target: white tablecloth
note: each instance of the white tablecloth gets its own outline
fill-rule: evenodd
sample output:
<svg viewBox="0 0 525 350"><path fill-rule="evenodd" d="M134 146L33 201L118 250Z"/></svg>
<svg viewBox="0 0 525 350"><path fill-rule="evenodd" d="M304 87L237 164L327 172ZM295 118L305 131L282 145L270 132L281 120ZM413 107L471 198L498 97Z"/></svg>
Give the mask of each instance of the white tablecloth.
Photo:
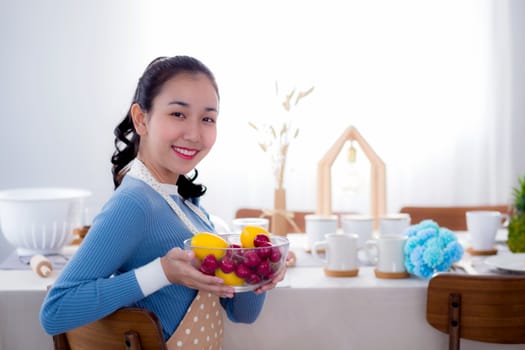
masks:
<svg viewBox="0 0 525 350"><path fill-rule="evenodd" d="M411 349L442 350L448 347L448 337L429 326L425 318L427 281L414 277L399 280L379 279L375 277L372 266L361 266L358 277L342 278L326 277L321 266L311 266L311 261L302 248L300 237L290 236L293 243L292 249L299 255L298 267L290 268L285 279L278 288L268 293L265 306L258 320L252 325L234 324L226 320L224 350L313 349L346 349ZM39 323L38 313L48 285L56 278L57 271L48 279L39 278L28 270L0 270L0 350L52 349L52 338L44 333ZM524 346L516 345L483 344L462 339L462 350L515 349L524 349ZM301 263L306 263L306 267L301 267Z"/></svg>

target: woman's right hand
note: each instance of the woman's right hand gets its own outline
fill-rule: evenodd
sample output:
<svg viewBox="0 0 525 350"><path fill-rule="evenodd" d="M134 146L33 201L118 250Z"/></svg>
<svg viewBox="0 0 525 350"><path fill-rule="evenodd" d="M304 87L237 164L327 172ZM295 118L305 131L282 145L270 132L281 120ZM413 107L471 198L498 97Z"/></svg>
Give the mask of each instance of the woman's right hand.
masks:
<svg viewBox="0 0 525 350"><path fill-rule="evenodd" d="M190 288L209 292L220 297L233 298L234 294L234 288L230 286L224 285L224 282L222 278L207 275L197 270L192 264L192 262L195 257L194 252L190 250L183 250L179 247L175 247L168 252L165 256L161 258L161 262L165 275L172 284L180 284Z"/></svg>

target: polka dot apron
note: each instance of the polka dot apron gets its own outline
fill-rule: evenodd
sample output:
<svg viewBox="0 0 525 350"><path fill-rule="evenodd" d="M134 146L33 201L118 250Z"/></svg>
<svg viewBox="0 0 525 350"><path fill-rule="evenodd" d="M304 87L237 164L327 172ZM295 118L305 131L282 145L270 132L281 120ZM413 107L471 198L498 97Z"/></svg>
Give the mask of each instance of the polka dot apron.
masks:
<svg viewBox="0 0 525 350"><path fill-rule="evenodd" d="M184 349L185 350L220 350L223 337L223 310L218 297L210 293L199 291L187 311L184 317L175 331L171 336L166 343L168 350ZM169 195L163 191L161 184L154 178L145 166L139 159L135 159L129 171L131 175L142 180L158 192L167 202L174 211L186 225L194 234L198 232L196 228L191 221ZM190 202L186 201L191 210L204 220L208 222L208 219L201 210Z"/></svg>
<svg viewBox="0 0 525 350"><path fill-rule="evenodd" d="M206 292L199 292L188 309L186 314L176 330L167 342L167 346L168 350L182 349L187 350L207 349L212 350L216 350L221 349L223 334L223 324L222 315L223 311L218 297Z"/></svg>

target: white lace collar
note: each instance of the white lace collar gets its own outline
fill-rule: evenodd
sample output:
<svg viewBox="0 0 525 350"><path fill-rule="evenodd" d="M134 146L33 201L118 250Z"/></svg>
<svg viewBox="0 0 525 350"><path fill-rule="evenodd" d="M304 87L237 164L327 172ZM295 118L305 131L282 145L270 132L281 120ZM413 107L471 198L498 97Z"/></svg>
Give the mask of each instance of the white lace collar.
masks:
<svg viewBox="0 0 525 350"><path fill-rule="evenodd" d="M173 184L163 183L159 183L160 186L162 190L166 193L170 195L178 195L178 186Z"/></svg>

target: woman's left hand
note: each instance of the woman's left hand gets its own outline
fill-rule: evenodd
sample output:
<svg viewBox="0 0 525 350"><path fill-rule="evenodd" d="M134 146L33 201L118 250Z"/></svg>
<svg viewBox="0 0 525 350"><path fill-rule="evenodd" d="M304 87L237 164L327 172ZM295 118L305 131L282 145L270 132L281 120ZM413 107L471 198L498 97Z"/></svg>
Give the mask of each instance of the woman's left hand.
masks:
<svg viewBox="0 0 525 350"><path fill-rule="evenodd" d="M289 265L289 261L294 261L295 264L295 256L293 252L288 252L285 265L284 266L280 272L272 278L271 282L267 283L256 289L254 291L255 294L261 294L276 287L277 284L284 279L286 273L287 267L288 266L292 266L294 265Z"/></svg>

